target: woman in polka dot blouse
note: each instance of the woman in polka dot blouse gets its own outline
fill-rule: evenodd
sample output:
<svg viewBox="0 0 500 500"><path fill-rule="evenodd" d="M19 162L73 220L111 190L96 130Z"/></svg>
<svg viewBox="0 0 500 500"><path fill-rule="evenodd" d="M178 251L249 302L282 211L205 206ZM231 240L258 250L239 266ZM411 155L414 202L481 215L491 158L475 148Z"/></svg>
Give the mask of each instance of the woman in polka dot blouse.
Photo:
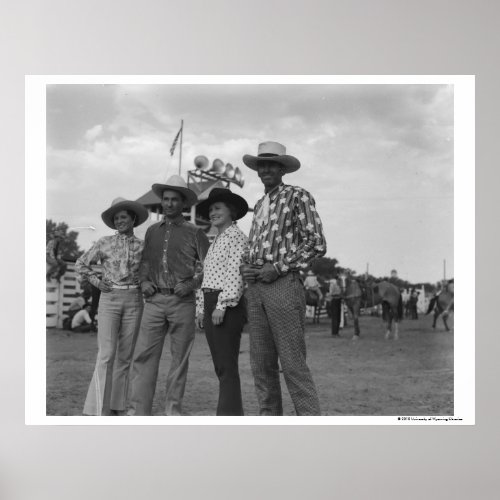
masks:
<svg viewBox="0 0 500 500"><path fill-rule="evenodd" d="M219 395L216 415L243 416L243 408L238 363L238 359L242 329L246 321L246 310L242 299L244 284L239 269L242 262L242 254L248 240L244 233L239 229L235 221L241 219L248 211L248 206L245 200L228 189L214 188L210 193L208 199L196 206L199 213L209 219L214 227L218 230L218 234L209 249L204 262L204 274L201 290L197 296L197 321L199 328L204 328L213 361L216 374L219 380Z"/></svg>

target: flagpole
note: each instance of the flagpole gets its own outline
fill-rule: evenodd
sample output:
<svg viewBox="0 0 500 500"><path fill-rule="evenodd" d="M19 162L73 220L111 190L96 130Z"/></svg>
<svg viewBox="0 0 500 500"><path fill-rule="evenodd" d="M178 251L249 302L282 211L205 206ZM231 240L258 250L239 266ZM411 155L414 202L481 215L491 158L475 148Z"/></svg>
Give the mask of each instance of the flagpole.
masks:
<svg viewBox="0 0 500 500"><path fill-rule="evenodd" d="M183 132L183 120L181 120L181 126L180 141L180 145L179 164L179 176L181 175L181 171L182 155L182 150Z"/></svg>

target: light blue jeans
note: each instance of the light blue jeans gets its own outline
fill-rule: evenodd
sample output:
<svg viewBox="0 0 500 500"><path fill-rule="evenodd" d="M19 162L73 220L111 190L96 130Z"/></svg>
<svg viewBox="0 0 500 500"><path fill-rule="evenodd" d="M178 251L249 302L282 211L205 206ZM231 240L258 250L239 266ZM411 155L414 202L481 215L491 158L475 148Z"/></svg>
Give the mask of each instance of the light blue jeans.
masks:
<svg viewBox="0 0 500 500"><path fill-rule="evenodd" d="M164 295L157 293L151 297L145 300L144 311L136 347L131 371L129 407L128 415L151 415L154 395L156 387L160 361L166 336L170 335L171 362L166 382L166 415L181 415L183 398L187 377L189 357L195 339L195 306L194 293L185 298L181 298L175 295Z"/></svg>
<svg viewBox="0 0 500 500"><path fill-rule="evenodd" d="M142 294L139 289L121 290L116 289L110 292L103 292L100 298L98 312L98 331L97 335L98 347L97 359L92 379L88 391L83 411L84 415L110 415L111 410L123 411L126 407L126 399L128 387L129 370L136 341L143 308Z"/></svg>

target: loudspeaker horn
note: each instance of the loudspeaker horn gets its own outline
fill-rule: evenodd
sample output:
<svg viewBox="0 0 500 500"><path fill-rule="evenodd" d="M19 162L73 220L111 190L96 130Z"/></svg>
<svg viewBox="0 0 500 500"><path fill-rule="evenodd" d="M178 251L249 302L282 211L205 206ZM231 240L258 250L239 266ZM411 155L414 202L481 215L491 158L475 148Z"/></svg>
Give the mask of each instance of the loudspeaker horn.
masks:
<svg viewBox="0 0 500 500"><path fill-rule="evenodd" d="M207 157L203 155L200 155L196 157L195 156L194 163L197 169L206 170L209 166L209 161Z"/></svg>
<svg viewBox="0 0 500 500"><path fill-rule="evenodd" d="M215 159L212 164L211 171L217 174L221 174L225 170L225 166L222 160L218 159Z"/></svg>
<svg viewBox="0 0 500 500"><path fill-rule="evenodd" d="M225 167L225 171L224 174L228 179L232 179L235 175L235 170L231 163L227 163Z"/></svg>

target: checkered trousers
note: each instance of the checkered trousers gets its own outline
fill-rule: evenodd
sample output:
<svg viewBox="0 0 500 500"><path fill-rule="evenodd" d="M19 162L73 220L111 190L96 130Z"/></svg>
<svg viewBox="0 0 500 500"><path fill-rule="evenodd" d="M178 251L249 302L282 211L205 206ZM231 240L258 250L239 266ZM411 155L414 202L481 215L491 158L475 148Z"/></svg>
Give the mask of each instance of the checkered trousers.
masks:
<svg viewBox="0 0 500 500"><path fill-rule="evenodd" d="M319 402L316 389L309 369L306 363L306 348L304 335L305 319L305 296L302 284L296 273L290 273L270 284L258 283L250 284L246 292L250 333L250 359L260 411L260 415L283 415L278 359L297 415L320 415Z"/></svg>

